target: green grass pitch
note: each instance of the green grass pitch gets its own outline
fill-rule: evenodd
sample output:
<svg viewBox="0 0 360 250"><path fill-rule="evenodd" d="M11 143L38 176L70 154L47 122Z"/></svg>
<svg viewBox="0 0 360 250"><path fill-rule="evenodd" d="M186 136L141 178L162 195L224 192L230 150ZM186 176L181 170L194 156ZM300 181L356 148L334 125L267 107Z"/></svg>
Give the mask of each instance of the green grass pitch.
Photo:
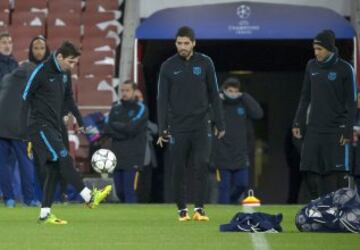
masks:
<svg viewBox="0 0 360 250"><path fill-rule="evenodd" d="M231 249L255 249L251 234L245 233L219 233L219 225L228 222L235 213L242 210L242 206L231 206L207 205L206 210L211 220L210 222L178 222L175 205L139 205L105 204L96 209L90 210L81 205L55 205L53 211L58 217L69 221L69 225L39 225L36 221L39 212L39 208L26 208L19 206L13 209L6 208L0 204L0 250L42 249L83 250L95 249L99 250L116 249L154 249L158 250L163 249L169 250L218 249L226 250ZM274 214L280 212L285 216L282 225L284 233L276 233L262 234L266 240L265 245L260 245L260 249L292 249L319 250L360 249L360 235L356 234L299 233L294 224L294 217L300 206L263 206L254 210Z"/></svg>

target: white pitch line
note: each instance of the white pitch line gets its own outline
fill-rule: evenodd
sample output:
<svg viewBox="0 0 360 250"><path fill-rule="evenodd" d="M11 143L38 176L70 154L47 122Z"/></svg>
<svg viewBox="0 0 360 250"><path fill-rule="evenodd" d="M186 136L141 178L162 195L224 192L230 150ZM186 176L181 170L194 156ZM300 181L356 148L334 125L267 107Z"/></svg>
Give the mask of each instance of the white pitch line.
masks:
<svg viewBox="0 0 360 250"><path fill-rule="evenodd" d="M270 246L267 241L264 233L248 233L250 234L254 250L270 250ZM248 213L253 213L254 211L255 210L251 207L245 207L247 206L243 207L243 212Z"/></svg>

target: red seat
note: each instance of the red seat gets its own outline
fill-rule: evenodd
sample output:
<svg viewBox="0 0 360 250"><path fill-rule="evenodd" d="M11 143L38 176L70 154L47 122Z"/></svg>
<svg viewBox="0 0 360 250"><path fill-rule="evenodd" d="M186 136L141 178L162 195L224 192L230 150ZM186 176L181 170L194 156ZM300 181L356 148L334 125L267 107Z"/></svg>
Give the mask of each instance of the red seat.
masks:
<svg viewBox="0 0 360 250"><path fill-rule="evenodd" d="M0 3L0 12L6 11L7 13L9 10L9 6L10 8L9 4L9 0L1 0Z"/></svg>
<svg viewBox="0 0 360 250"><path fill-rule="evenodd" d="M80 78L78 82L77 81L78 101L78 105L81 106L111 106L111 105L113 101L113 92L109 90L97 90L98 86L98 84L103 80L100 78Z"/></svg>
<svg viewBox="0 0 360 250"><path fill-rule="evenodd" d="M80 14L81 12L81 0L60 0L62 1L56 0L49 0L49 13L59 13L64 14L67 12L72 13L76 13Z"/></svg>
<svg viewBox="0 0 360 250"><path fill-rule="evenodd" d="M102 60L106 58L114 58L115 56L114 52L110 51L99 52L91 51L87 51L83 53L80 59L80 64L81 62L90 63L94 63L94 62Z"/></svg>
<svg viewBox="0 0 360 250"><path fill-rule="evenodd" d="M86 89L96 90L101 89L98 91L105 91L101 85L105 84L104 83L108 85L109 88L111 88L111 80L100 77L95 77L91 78L79 78L75 83L78 95L80 91L85 88Z"/></svg>
<svg viewBox="0 0 360 250"><path fill-rule="evenodd" d="M88 68L84 70L87 66L85 64L85 67L81 68L81 65L79 70L80 72L80 76L91 76L109 78L113 78L115 71L114 66L108 65L93 65L92 67L88 66Z"/></svg>
<svg viewBox="0 0 360 250"><path fill-rule="evenodd" d="M109 31L113 31L117 32L117 22L115 19L115 14L111 12L101 13L94 13L84 12L84 14L82 18L82 21L84 25L84 37L106 37L106 35ZM110 23L110 22L114 22L115 23Z"/></svg>
<svg viewBox="0 0 360 250"><path fill-rule="evenodd" d="M15 27L27 26L27 27L31 26L32 27L40 27L42 31L43 34L45 31L44 26L45 28L45 15L42 13L21 12L14 11L12 15L12 20L11 25Z"/></svg>
<svg viewBox="0 0 360 250"><path fill-rule="evenodd" d="M84 37L91 38L98 38L100 37L105 38L110 31L117 33L117 28L115 25L111 25L107 26L104 30L100 29L98 26L94 25L84 25Z"/></svg>
<svg viewBox="0 0 360 250"><path fill-rule="evenodd" d="M9 13L4 11L0 11L0 27L3 26L5 26L9 24Z"/></svg>
<svg viewBox="0 0 360 250"><path fill-rule="evenodd" d="M84 25L95 25L102 22L110 21L115 20L115 14L112 12L96 13L88 12L84 12L82 17L82 21Z"/></svg>
<svg viewBox="0 0 360 250"><path fill-rule="evenodd" d="M47 22L48 26L61 26L60 23L64 23L66 27L67 26L79 26L80 28L81 22L81 16L68 12L70 13L54 13L50 12L48 16L48 20Z"/></svg>
<svg viewBox="0 0 360 250"><path fill-rule="evenodd" d="M0 32L8 32L8 30L9 30L7 25L0 25Z"/></svg>
<svg viewBox="0 0 360 250"><path fill-rule="evenodd" d="M80 32L80 26L48 26L48 38L49 40L54 39L67 40L71 40L74 42L79 46L80 44L81 35Z"/></svg>
<svg viewBox="0 0 360 250"><path fill-rule="evenodd" d="M68 41L72 42L74 44L79 48L80 48L80 37L76 36L78 37L73 36L75 37L66 36L60 37L50 37L49 35L48 43L49 47L53 50L59 48L62 43L67 40Z"/></svg>
<svg viewBox="0 0 360 250"><path fill-rule="evenodd" d="M38 35L44 35L44 33L42 27L36 26L20 26L12 25L7 27L12 35L20 38L23 37L23 38L30 37L34 37Z"/></svg>
<svg viewBox="0 0 360 250"><path fill-rule="evenodd" d="M84 89L79 92L78 104L82 106L111 106L112 102L112 92L108 91L93 91L86 89Z"/></svg>
<svg viewBox="0 0 360 250"><path fill-rule="evenodd" d="M28 49L30 43L33 37L40 35L43 35L42 28L43 27L36 27L38 26L33 27L21 26L16 26L12 25L10 26L9 27L9 31L13 39L14 46L14 50L19 49Z"/></svg>
<svg viewBox="0 0 360 250"><path fill-rule="evenodd" d="M34 9L41 9L39 10L47 9L47 0L16 0L15 3L15 8L13 8L17 11L34 11Z"/></svg>
<svg viewBox="0 0 360 250"><path fill-rule="evenodd" d="M18 62L20 62L28 60L28 49L14 49L12 55L13 53L13 55Z"/></svg>
<svg viewBox="0 0 360 250"><path fill-rule="evenodd" d="M33 38L37 36L42 34L42 30L41 27L31 27L21 26L17 27L12 25L13 26L9 26L9 31L12 37L13 41L13 53L15 58L20 62L28 59L28 52L30 43Z"/></svg>
<svg viewBox="0 0 360 250"><path fill-rule="evenodd" d="M99 12L100 9L107 10L118 10L119 7L118 2L117 0L87 0L86 3L86 12Z"/></svg>
<svg viewBox="0 0 360 250"><path fill-rule="evenodd" d="M107 52L92 52L86 51L88 52L84 52L80 58L79 69L80 76L87 76L91 75L97 77L106 78L110 78L114 76L115 58L114 53L109 51ZM106 60L108 61L103 61Z"/></svg>
<svg viewBox="0 0 360 250"><path fill-rule="evenodd" d="M115 50L116 48L116 43L115 39L110 38L96 37L87 37L85 36L82 42L82 49L85 51L93 51L97 49L98 48L105 46L110 46L108 47L112 50Z"/></svg>

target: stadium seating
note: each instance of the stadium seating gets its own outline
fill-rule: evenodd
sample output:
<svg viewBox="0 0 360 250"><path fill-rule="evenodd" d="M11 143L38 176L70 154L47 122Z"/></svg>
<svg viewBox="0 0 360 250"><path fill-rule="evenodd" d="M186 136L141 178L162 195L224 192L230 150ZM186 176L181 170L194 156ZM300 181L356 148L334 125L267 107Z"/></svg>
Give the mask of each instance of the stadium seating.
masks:
<svg viewBox="0 0 360 250"><path fill-rule="evenodd" d="M106 37L107 33L111 31L117 32L117 23L115 19L115 15L113 12L99 13L94 13L84 12L84 14L82 18L82 21L84 25L84 37Z"/></svg>
<svg viewBox="0 0 360 250"><path fill-rule="evenodd" d="M50 13L49 13L47 22L48 26L48 30L54 27L54 26L58 27L59 26L63 27L64 26L78 26L80 29L81 21L81 17L80 15L76 15L72 13L68 12L63 13L59 12L54 12Z"/></svg>
<svg viewBox="0 0 360 250"><path fill-rule="evenodd" d="M110 51L104 52L100 52L86 51L88 52L84 53L80 59L80 76L84 76L83 77L91 75L96 76L110 78L112 78L114 73L114 68L115 62L114 53Z"/></svg>
<svg viewBox="0 0 360 250"><path fill-rule="evenodd" d="M117 10L119 6L119 2L118 1L110 0L87 0L86 3L86 12L90 12L94 13L95 12L106 11Z"/></svg>
<svg viewBox="0 0 360 250"><path fill-rule="evenodd" d="M41 33L44 34L45 32L45 14L40 12L39 13L25 12L14 11L12 14L11 22L11 26L18 28L22 26L29 27L40 27L41 29Z"/></svg>
<svg viewBox="0 0 360 250"><path fill-rule="evenodd" d="M65 35L62 37L49 38L48 40L48 44L52 51L53 50L54 50L60 46L63 41L67 40L73 43L77 46L80 47L80 42L79 37L77 37L73 36L73 37L66 35ZM64 31L62 31L58 33L62 33Z"/></svg>
<svg viewBox="0 0 360 250"><path fill-rule="evenodd" d="M14 50L23 49L27 49L29 46L29 44L33 37L40 35L43 35L42 28L40 27L29 27L17 26L19 27L10 26L8 29L13 39L14 45Z"/></svg>
<svg viewBox="0 0 360 250"><path fill-rule="evenodd" d="M14 49L13 55L14 57L18 62L22 62L27 60L28 58L28 49L16 49L15 51Z"/></svg>
<svg viewBox="0 0 360 250"><path fill-rule="evenodd" d="M9 23L9 14L8 12L2 11L0 9L0 27L2 26L4 27L8 25Z"/></svg>
<svg viewBox="0 0 360 250"><path fill-rule="evenodd" d="M81 106L111 106L111 105L113 101L113 92L108 90L98 90L98 84L104 79L98 78L80 78L78 82L77 83L77 95L78 105Z"/></svg>
<svg viewBox="0 0 360 250"><path fill-rule="evenodd" d="M116 47L116 42L115 40L111 38L95 37L84 37L83 41L82 42L82 47L84 51L115 51Z"/></svg>
<svg viewBox="0 0 360 250"><path fill-rule="evenodd" d="M31 12L35 12L39 10L42 10L47 9L47 0L19 0L15 1L15 9L16 11Z"/></svg>
<svg viewBox="0 0 360 250"><path fill-rule="evenodd" d="M29 45L33 37L40 35L43 35L43 32L42 27L37 26L33 27L21 26L16 27L12 26L9 26L8 30L10 33L13 39L13 43L14 45L13 50L13 54L16 59L20 62L26 60L28 57L28 51Z"/></svg>
<svg viewBox="0 0 360 250"><path fill-rule="evenodd" d="M16 26L12 25L8 27L8 29L14 39L15 44L16 43L21 42L25 42L22 40L27 39L32 39L32 37L39 35L44 35L44 32L42 27L38 26L33 26L29 27L23 26ZM18 40L16 41L15 42L15 37Z"/></svg>
<svg viewBox="0 0 360 250"><path fill-rule="evenodd" d="M5 12L3 11L8 12L9 10L9 1L7 0L3 0L1 1L0 2L0 12Z"/></svg>
<svg viewBox="0 0 360 250"><path fill-rule="evenodd" d="M68 11L68 13L72 13L77 15L81 13L82 9L81 3L83 2L80 0L60 0L62 1L56 0L49 0L48 2L49 8L49 12L50 14L57 13L66 14Z"/></svg>
<svg viewBox="0 0 360 250"><path fill-rule="evenodd" d="M76 44L76 45L80 47L81 41L81 21L80 16L70 13L63 13L65 14L57 13L52 13L48 15L47 30L47 35L49 44L52 48L56 48L60 45L63 40L69 40Z"/></svg>
<svg viewBox="0 0 360 250"><path fill-rule="evenodd" d="M0 32L8 32L8 30L9 30L7 25L0 25Z"/></svg>

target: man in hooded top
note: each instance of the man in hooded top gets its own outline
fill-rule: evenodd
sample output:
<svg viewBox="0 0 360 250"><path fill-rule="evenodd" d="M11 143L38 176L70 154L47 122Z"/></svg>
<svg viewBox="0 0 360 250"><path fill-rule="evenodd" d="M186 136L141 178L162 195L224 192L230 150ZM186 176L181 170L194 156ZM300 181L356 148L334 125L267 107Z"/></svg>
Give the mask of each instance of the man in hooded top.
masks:
<svg viewBox="0 0 360 250"><path fill-rule="evenodd" d="M347 62L339 57L335 43L335 35L333 31L329 30L325 30L316 35L313 41L313 46L315 58L308 61L305 72L304 80L299 105L295 117L292 131L295 138L300 139L304 137L304 142L301 155L300 169L304 174L304 181L312 199L316 199L318 197L336 190L347 185L345 177L350 172L349 145L355 119L357 95L357 86L353 67Z"/></svg>
<svg viewBox="0 0 360 250"><path fill-rule="evenodd" d="M14 159L18 161L21 180L21 185L24 204L28 206L36 206L40 204L35 198L33 185L34 181L34 168L31 156L28 152L28 145L24 141L26 138L26 108L21 100L21 94L27 79L33 69L47 58L50 53L45 38L41 36L37 36L32 39L29 46L29 52L28 61L24 62L21 66L15 69L9 74L5 75L2 80L0 86L0 113L1 117L6 117L6 119L0 119L0 181L6 207L15 207L15 199L12 185L13 173L12 169L15 164ZM16 158L11 158L13 153Z"/></svg>

